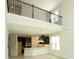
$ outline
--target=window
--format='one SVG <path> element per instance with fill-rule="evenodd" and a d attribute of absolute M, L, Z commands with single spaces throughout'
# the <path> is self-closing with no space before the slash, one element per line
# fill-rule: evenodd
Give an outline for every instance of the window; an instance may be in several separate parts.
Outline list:
<path fill-rule="evenodd" d="M 55 12 L 53 12 L 54 14 L 51 14 L 51 23 L 57 24 L 58 21 L 59 19 L 59 17 L 57 16 L 56 15 L 59 15 L 59 12 L 58 9 Z M 56 15 L 53 15 L 56 14 Z"/>
<path fill-rule="evenodd" d="M 55 37 L 51 37 L 51 45 L 53 50 L 60 50 L 60 37 L 58 36 L 53 36 Z"/>

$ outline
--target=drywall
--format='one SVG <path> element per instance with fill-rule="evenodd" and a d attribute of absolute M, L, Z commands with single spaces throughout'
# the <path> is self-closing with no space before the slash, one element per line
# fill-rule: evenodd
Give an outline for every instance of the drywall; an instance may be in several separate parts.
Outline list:
<path fill-rule="evenodd" d="M 17 56 L 18 52 L 17 54 L 17 35 L 13 34 L 9 34 L 9 48 L 10 56 Z"/>
<path fill-rule="evenodd" d="M 9 54 L 8 53 L 8 34 L 9 34 L 6 21 L 5 19 L 5 59 L 8 59 Z M 7 13 L 7 2 L 5 8 L 5 13 Z"/>
<path fill-rule="evenodd" d="M 8 33 L 7 24 L 5 27 L 5 58 L 8 59 Z"/>
<path fill-rule="evenodd" d="M 55 55 L 65 57 L 69 59 L 74 59 L 74 28 L 73 30 L 74 26 L 74 13 L 73 15 L 74 11 L 73 4 L 73 0 L 65 0 L 63 4 L 59 7 L 59 10 L 63 18 L 62 19 L 62 26 L 64 29 L 64 31 L 59 34 L 56 34 L 60 36 L 60 51 L 56 51 L 51 49 L 52 50 L 50 50 L 52 55 Z"/>
<path fill-rule="evenodd" d="M 33 35 L 40 35 L 49 34 L 53 34 L 53 33 L 62 31 L 62 27 L 59 25 L 54 24 L 42 21 L 39 20 L 26 17 L 13 14 L 9 13 L 7 13 L 7 20 L 8 28 L 9 32 L 16 33 L 16 34 L 20 34 Z"/>

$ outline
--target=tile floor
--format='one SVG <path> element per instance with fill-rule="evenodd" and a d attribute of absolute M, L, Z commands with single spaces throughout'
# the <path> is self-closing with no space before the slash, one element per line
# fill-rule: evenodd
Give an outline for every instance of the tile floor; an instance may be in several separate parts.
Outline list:
<path fill-rule="evenodd" d="M 31 56 L 25 57 L 23 56 L 11 57 L 8 59 L 64 59 L 66 58 L 62 58 L 50 55 L 43 55 L 39 56 Z"/>

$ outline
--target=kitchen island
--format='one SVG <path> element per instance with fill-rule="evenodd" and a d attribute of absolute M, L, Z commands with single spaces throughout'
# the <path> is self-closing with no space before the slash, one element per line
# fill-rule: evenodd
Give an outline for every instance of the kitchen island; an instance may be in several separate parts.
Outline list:
<path fill-rule="evenodd" d="M 49 49 L 47 48 L 24 48 L 24 56 L 35 56 L 40 55 L 49 54 Z"/>

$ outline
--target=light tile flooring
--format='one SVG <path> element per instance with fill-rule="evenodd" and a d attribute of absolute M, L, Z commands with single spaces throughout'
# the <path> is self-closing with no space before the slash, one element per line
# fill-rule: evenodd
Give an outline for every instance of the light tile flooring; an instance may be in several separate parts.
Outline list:
<path fill-rule="evenodd" d="M 43 55 L 39 56 L 31 56 L 25 57 L 23 56 L 11 57 L 8 59 L 65 59 L 63 58 L 62 58 L 50 55 Z"/>

